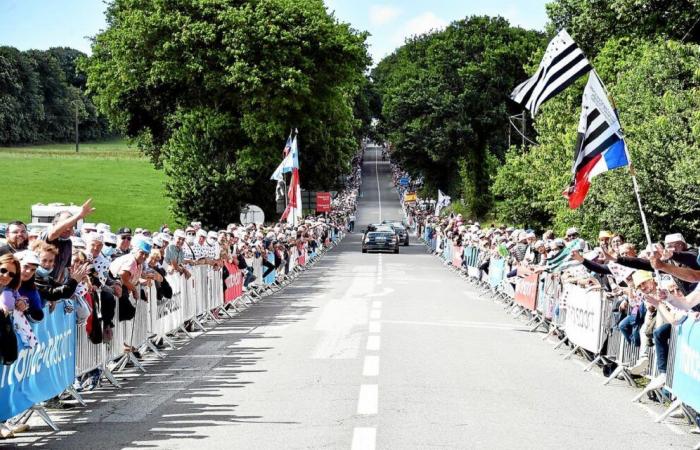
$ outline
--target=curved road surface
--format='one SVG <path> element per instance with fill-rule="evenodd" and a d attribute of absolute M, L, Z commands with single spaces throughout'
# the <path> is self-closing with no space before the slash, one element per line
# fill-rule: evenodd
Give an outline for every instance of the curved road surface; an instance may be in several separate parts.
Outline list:
<path fill-rule="evenodd" d="M 631 403 L 635 392 L 619 381 L 603 388 L 601 374 L 582 372 L 581 362 L 561 360 L 562 351 L 555 351 L 537 335 L 531 334 L 490 300 L 484 299 L 432 257 L 416 239 L 399 254 L 360 254 L 360 233 L 353 234 L 289 288 L 229 320 L 160 361 L 148 357 L 148 374 L 127 372 L 123 390 L 105 386 L 87 395 L 88 407 L 55 414 L 63 431 L 51 434 L 41 425 L 12 442 L 54 449 L 106 448 L 229 449 L 361 449 L 498 448 L 637 449 L 688 448 L 700 441 L 683 426 L 656 424 L 651 419 L 656 407 Z M 380 219 L 402 219 L 397 194 L 392 188 L 388 163 L 376 161 L 376 150 L 368 150 L 363 171 L 363 195 L 359 204 L 358 229 Z"/>

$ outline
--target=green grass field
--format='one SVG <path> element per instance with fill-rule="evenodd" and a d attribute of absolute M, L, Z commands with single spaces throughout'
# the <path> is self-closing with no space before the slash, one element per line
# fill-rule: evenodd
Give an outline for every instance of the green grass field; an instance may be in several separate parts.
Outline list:
<path fill-rule="evenodd" d="M 88 198 L 93 198 L 93 204 L 96 210 L 87 220 L 91 222 L 108 222 L 114 231 L 121 226 L 142 227 L 157 229 L 163 222 L 172 225 L 176 222 L 168 210 L 169 201 L 165 195 L 163 173 L 154 169 L 150 162 L 141 156 L 136 149 L 128 147 L 124 140 L 113 140 L 96 143 L 81 143 L 80 152 L 76 154 L 74 144 L 57 144 L 21 147 L 0 147 L 0 166 L 2 170 L 2 198 L 0 202 L 0 223 L 18 219 L 25 221 L 30 221 L 30 208 L 32 204 L 58 202 L 80 204 Z"/>

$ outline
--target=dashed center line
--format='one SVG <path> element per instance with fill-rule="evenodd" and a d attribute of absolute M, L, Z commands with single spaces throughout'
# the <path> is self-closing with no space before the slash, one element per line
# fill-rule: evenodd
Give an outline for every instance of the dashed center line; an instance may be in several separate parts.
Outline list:
<path fill-rule="evenodd" d="M 364 361 L 363 376 L 368 377 L 375 377 L 379 375 L 379 356 L 375 355 L 366 355 Z"/>
<path fill-rule="evenodd" d="M 381 322 L 377 321 L 370 321 L 369 324 L 369 332 L 372 333 L 380 333 L 381 331 Z"/>
<path fill-rule="evenodd" d="M 377 309 L 374 309 L 370 311 L 370 319 L 380 319 L 381 317 L 381 310 Z"/>
<path fill-rule="evenodd" d="M 381 341 L 381 337 L 377 335 L 372 335 L 368 337 L 366 348 L 367 351 L 379 351 L 380 349 Z"/>
<path fill-rule="evenodd" d="M 353 435 L 352 446 L 352 450 L 374 450 L 376 447 L 376 428 L 368 427 L 358 427 L 354 429 Z"/>
<path fill-rule="evenodd" d="M 360 386 L 360 391 L 357 410 L 357 414 L 362 415 L 372 415 L 377 414 L 378 408 L 378 385 L 374 384 L 364 384 Z"/>

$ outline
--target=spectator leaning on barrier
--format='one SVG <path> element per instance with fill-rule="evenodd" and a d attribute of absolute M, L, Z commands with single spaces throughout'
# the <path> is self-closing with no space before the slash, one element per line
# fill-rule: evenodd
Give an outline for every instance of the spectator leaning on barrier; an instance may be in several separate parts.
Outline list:
<path fill-rule="evenodd" d="M 6 232 L 6 244 L 0 247 L 0 256 L 5 254 L 18 252 L 26 249 L 28 245 L 28 238 L 26 226 L 22 221 L 13 221 L 8 224 Z"/>
<path fill-rule="evenodd" d="M 185 259 L 183 245 L 185 245 L 186 235 L 184 231 L 180 229 L 177 229 L 174 234 L 172 243 L 166 247 L 163 262 L 168 273 L 180 273 L 188 279 L 192 276 L 185 266 L 184 267 Z"/>

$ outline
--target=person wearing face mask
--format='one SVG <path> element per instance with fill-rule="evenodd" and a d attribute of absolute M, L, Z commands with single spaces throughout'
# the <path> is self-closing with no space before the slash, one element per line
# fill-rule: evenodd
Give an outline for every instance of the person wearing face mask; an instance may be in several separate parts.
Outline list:
<path fill-rule="evenodd" d="M 102 233 L 103 239 L 102 255 L 109 261 L 111 261 L 116 258 L 117 242 L 117 238 L 116 234 L 109 232 Z"/>
<path fill-rule="evenodd" d="M 58 248 L 59 253 L 55 261 L 54 267 L 51 276 L 60 283 L 64 282 L 67 278 L 66 269 L 71 266 L 72 256 L 72 245 L 71 238 L 74 228 L 78 222 L 94 212 L 95 209 L 91 206 L 92 199 L 88 199 L 81 207 L 81 211 L 78 214 L 74 215 L 67 211 L 56 214 L 51 224 L 42 234 L 41 239 Z"/>
<path fill-rule="evenodd" d="M 36 270 L 35 280 L 34 281 L 43 302 L 48 302 L 50 311 L 54 310 L 56 304 L 59 300 L 68 299 L 73 295 L 79 283 L 84 279 L 87 274 L 87 265 L 76 265 L 69 270 L 69 277 L 65 283 L 58 283 L 51 275 L 54 265 L 55 259 L 58 254 L 57 248 L 43 241 L 35 241 L 31 248 L 37 255 L 39 259 L 39 265 Z"/>

